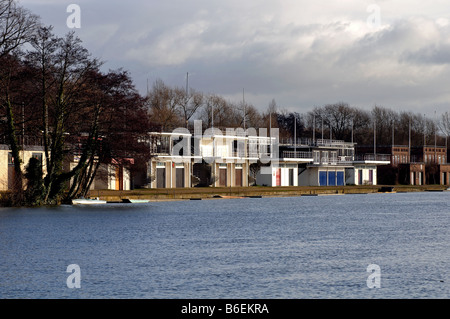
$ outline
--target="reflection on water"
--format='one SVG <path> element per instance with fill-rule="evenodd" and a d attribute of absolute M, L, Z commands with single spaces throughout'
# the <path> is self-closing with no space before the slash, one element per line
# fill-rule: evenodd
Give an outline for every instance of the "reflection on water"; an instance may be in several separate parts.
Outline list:
<path fill-rule="evenodd" d="M 54 208 L 28 209 L 0 209 L 0 298 L 287 298 L 450 298 L 450 280 L 448 273 L 450 262 L 450 192 L 438 193 L 382 194 L 282 198 L 264 198 L 166 202 L 154 202 L 146 204 L 111 204 L 94 207 L 63 206 Z M 81 270 L 81 289 L 68 289 L 66 281 L 71 274 L 66 272 L 67 265 L 78 264 Z M 369 289 L 367 267 L 371 264 L 380 265 L 381 288 Z"/>

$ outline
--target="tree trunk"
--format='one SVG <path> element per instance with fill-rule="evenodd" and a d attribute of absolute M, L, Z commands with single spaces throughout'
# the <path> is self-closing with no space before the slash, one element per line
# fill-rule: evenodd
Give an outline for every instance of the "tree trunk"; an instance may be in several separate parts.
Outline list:
<path fill-rule="evenodd" d="M 22 161 L 20 155 L 20 148 L 18 144 L 16 133 L 14 118 L 11 102 L 7 92 L 6 101 L 7 127 L 10 147 L 11 149 L 14 166 L 13 196 L 13 206 L 20 205 L 23 203 L 23 173 L 21 167 L 21 163 Z"/>

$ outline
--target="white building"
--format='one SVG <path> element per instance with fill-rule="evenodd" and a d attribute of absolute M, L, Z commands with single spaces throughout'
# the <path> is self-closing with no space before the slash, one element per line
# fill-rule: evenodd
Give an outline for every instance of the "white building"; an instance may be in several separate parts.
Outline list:
<path fill-rule="evenodd" d="M 334 186 L 357 185 L 376 185 L 377 165 L 387 165 L 390 163 L 389 156 L 377 155 L 366 156 L 365 158 L 358 158 L 354 153 L 354 144 L 338 140 L 332 140 L 320 139 L 315 142 L 308 140 L 301 140 L 295 144 L 280 144 L 280 159 L 278 163 L 274 162 L 265 171 L 258 174 L 257 185 L 274 186 Z"/>
<path fill-rule="evenodd" d="M 310 140 L 300 140 L 296 143 L 279 144 L 277 137 L 258 136 L 241 130 L 233 130 L 224 134 L 216 129 L 211 129 L 202 134 L 192 134 L 186 130 L 177 132 L 167 133 L 154 132 L 149 134 L 149 140 L 152 157 L 149 164 L 148 171 L 149 188 L 180 188 L 200 186 L 227 187 L 248 187 L 255 181 L 257 185 L 272 186 L 334 186 L 357 185 L 376 185 L 377 166 L 390 164 L 390 156 L 372 155 L 361 158 L 355 155 L 355 144 L 342 141 L 319 139 L 314 142 Z M 255 166 L 259 170 L 253 179 L 252 177 Z"/>
<path fill-rule="evenodd" d="M 218 129 L 206 131 L 204 135 L 193 135 L 187 132 L 160 133 L 154 132 L 149 134 L 149 140 L 152 157 L 149 164 L 148 172 L 150 188 L 178 188 L 200 186 L 227 187 L 246 187 L 250 185 L 250 165 L 268 156 L 269 141 L 267 137 L 248 136 L 242 131 L 230 131 L 224 135 Z"/>
<path fill-rule="evenodd" d="M 23 172 L 25 173 L 26 166 L 27 166 L 31 157 L 35 158 L 39 160 L 42 166 L 42 170 L 44 175 L 46 174 L 46 168 L 45 164 L 46 162 L 44 149 L 40 142 L 40 138 L 29 137 L 27 135 L 23 141 L 21 136 L 19 140 L 20 145 L 22 145 L 22 149 L 19 153 L 22 161 L 21 166 Z M 13 188 L 15 169 L 14 171 L 14 159 L 11 151 L 9 145 L 0 143 L 0 191 L 5 191 Z"/>

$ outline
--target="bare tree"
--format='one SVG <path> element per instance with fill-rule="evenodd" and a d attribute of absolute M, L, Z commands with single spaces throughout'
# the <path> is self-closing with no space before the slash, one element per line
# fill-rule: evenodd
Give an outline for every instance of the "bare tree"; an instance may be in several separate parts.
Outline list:
<path fill-rule="evenodd" d="M 39 25 L 39 19 L 37 15 L 32 14 L 27 10 L 20 6 L 13 0 L 2 0 L 0 3 L 0 58 L 9 54 L 20 47 L 24 44 L 30 41 L 36 29 Z"/>
<path fill-rule="evenodd" d="M 38 81 L 35 81 L 36 88 L 40 93 L 40 101 L 41 107 L 43 140 L 44 150 L 46 157 L 46 167 L 50 167 L 49 128 L 49 104 L 50 94 L 56 82 L 56 77 L 51 76 L 54 71 L 55 63 L 55 54 L 61 44 L 62 39 L 55 36 L 52 32 L 52 27 L 45 27 L 43 26 L 38 28 L 31 41 L 34 50 L 28 52 L 27 57 L 27 63 L 33 66 L 38 70 Z"/>
<path fill-rule="evenodd" d="M 281 138 L 288 138 L 294 140 L 295 136 L 297 139 L 302 136 L 304 131 L 304 125 L 303 116 L 296 112 L 292 112 L 282 111 L 277 114 L 277 122 L 279 129 L 279 134 Z"/>
<path fill-rule="evenodd" d="M 183 97 L 174 90 L 168 86 L 160 79 L 159 79 L 154 82 L 152 89 L 147 96 L 147 102 L 149 107 L 149 111 L 152 121 L 159 124 L 161 130 L 173 129 L 182 125 L 182 118 L 179 111 L 179 107 L 182 102 Z"/>
<path fill-rule="evenodd" d="M 448 137 L 450 134 L 450 115 L 448 112 L 444 112 L 446 113 L 442 114 L 440 119 L 437 124 L 439 129 L 444 135 L 446 143 L 446 146 L 448 146 Z"/>
<path fill-rule="evenodd" d="M 264 119 L 265 124 L 267 128 L 268 129 L 276 127 L 278 127 L 277 122 L 277 118 L 278 106 L 275 100 L 276 99 L 272 99 L 268 106 L 267 111 L 262 115 Z"/>
<path fill-rule="evenodd" d="M 45 178 L 45 193 L 43 201 L 48 202 L 59 198 L 59 194 L 63 189 L 62 185 L 68 181 L 81 168 L 77 165 L 76 169 L 66 173 L 63 166 L 66 152 L 66 140 L 70 134 L 80 134 L 84 129 L 91 134 L 91 138 L 95 139 L 100 106 L 80 102 L 88 87 L 86 81 L 90 72 L 97 71 L 101 64 L 97 59 L 91 58 L 90 53 L 82 46 L 81 41 L 72 31 L 63 38 L 56 38 L 51 33 L 51 29 L 41 28 L 33 41 L 34 52 L 28 54 L 28 62 L 39 71 L 39 92 L 42 108 L 42 118 L 47 166 L 47 174 Z M 87 159 L 87 155 L 79 161 L 81 166 Z M 90 151 L 89 146 L 85 152 Z"/>
<path fill-rule="evenodd" d="M 218 95 L 214 94 L 210 94 L 205 97 L 205 106 L 203 109 L 200 117 L 206 127 L 210 128 L 214 127 L 223 129 L 224 128 L 237 126 L 235 122 L 235 115 L 233 109 L 235 107 L 224 98 Z"/>
<path fill-rule="evenodd" d="M 16 132 L 16 124 L 10 90 L 11 78 L 16 71 L 15 67 L 17 64 L 17 58 L 12 55 L 15 51 L 19 50 L 22 45 L 30 41 L 35 29 L 39 24 L 39 18 L 32 14 L 27 10 L 17 5 L 16 1 L 10 0 L 2 0 L 0 3 L 0 63 L 2 66 L 0 70 L 0 82 L 2 90 L 0 105 L 5 110 L 6 116 L 6 131 L 14 160 L 15 181 L 14 182 L 14 192 L 18 197 L 14 200 L 18 205 L 22 201 L 23 181 L 23 175 L 21 167 L 20 146 L 17 139 Z"/>
<path fill-rule="evenodd" d="M 251 127 L 252 128 L 258 129 L 259 128 L 263 128 L 265 125 L 262 114 L 258 111 L 254 105 L 248 104 L 247 103 L 246 110 L 246 129 Z"/>
<path fill-rule="evenodd" d="M 204 104 L 204 97 L 202 93 L 192 89 L 188 91 L 180 88 L 173 89 L 176 96 L 177 96 L 176 101 L 179 105 L 178 106 L 184 122 L 186 128 L 189 128 L 189 121 Z"/>
<path fill-rule="evenodd" d="M 322 107 L 315 107 L 312 111 L 308 113 L 308 118 L 307 122 L 312 123 L 315 119 L 315 127 L 317 131 L 319 129 L 321 138 L 325 138 L 325 136 L 332 136 L 333 139 L 346 140 L 351 139 L 352 131 L 359 131 L 361 134 L 366 128 L 369 117 L 366 113 L 343 102 L 339 102 L 334 104 L 328 104 Z"/>
<path fill-rule="evenodd" d="M 387 108 L 380 106 L 374 106 L 372 110 L 372 119 L 376 124 L 376 134 L 377 144 L 382 145 L 388 145 L 392 144 L 392 131 L 398 116 L 397 113 Z"/>

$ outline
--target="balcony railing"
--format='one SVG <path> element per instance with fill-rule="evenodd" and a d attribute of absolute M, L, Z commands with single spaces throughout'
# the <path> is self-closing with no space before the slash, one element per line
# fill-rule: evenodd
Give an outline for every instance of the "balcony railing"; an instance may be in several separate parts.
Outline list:
<path fill-rule="evenodd" d="M 19 135 L 18 137 L 17 135 L 17 144 L 20 146 L 43 146 L 43 140 L 41 136 L 31 136 L 27 135 L 23 136 Z M 0 144 L 4 144 L 9 145 L 10 141 L 9 140 L 6 136 L 2 136 L 1 138 L 0 136 Z"/>
<path fill-rule="evenodd" d="M 282 151 L 281 157 L 284 158 L 290 158 L 295 159 L 293 158 L 302 159 L 312 159 L 312 153 L 310 152 L 292 151 Z"/>
<path fill-rule="evenodd" d="M 282 145 L 305 145 L 309 146 L 312 145 L 312 139 L 308 138 L 296 138 L 298 139 L 290 138 L 280 138 L 279 140 L 279 144 Z"/>
<path fill-rule="evenodd" d="M 313 164 L 320 165 L 320 164 L 324 165 L 328 165 L 347 164 L 351 164 L 353 161 L 353 157 L 351 156 L 338 156 L 329 158 L 331 157 L 316 158 L 313 160 Z"/>
<path fill-rule="evenodd" d="M 350 142 L 346 142 L 342 140 L 319 139 L 314 140 L 310 138 L 297 138 L 297 140 L 296 140 L 292 138 L 283 138 L 279 140 L 279 144 L 282 145 L 291 145 L 289 146 L 298 145 L 314 146 L 331 147 L 354 147 L 354 144 Z"/>
<path fill-rule="evenodd" d="M 390 162 L 391 158 L 391 155 L 387 154 L 359 154 L 361 155 L 356 155 L 355 161 L 386 161 Z"/>

